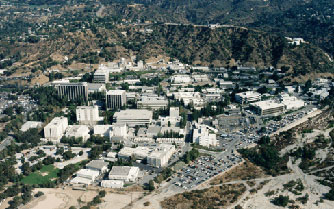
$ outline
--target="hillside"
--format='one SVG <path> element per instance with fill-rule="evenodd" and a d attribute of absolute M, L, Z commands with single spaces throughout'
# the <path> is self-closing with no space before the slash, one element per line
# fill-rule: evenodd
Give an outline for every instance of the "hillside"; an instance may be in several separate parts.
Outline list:
<path fill-rule="evenodd" d="M 215 23 L 250 27 L 290 36 L 302 37 L 308 41 L 320 46 L 328 53 L 334 57 L 334 32 L 333 28 L 334 22 L 333 10 L 334 6 L 334 1 L 328 0 L 309 0 L 305 1 L 295 0 L 270 0 L 266 1 L 260 0 L 211 0 L 207 1 L 199 0 L 181 0 L 177 1 L 163 0 L 120 0 L 116 1 L 102 0 L 102 3 L 109 6 L 108 11 L 110 10 L 123 18 L 135 21 L 139 20 L 143 21 L 147 20 L 155 22 L 170 22 L 200 24 L 217 24 Z M 134 3 L 142 4 L 140 6 L 130 7 L 128 6 Z"/>

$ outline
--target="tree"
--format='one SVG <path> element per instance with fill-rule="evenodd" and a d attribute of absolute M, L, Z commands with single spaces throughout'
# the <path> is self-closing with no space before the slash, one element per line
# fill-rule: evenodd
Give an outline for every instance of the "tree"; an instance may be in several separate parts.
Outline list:
<path fill-rule="evenodd" d="M 101 190 L 100 192 L 99 190 L 99 196 L 101 197 L 105 197 L 106 193 L 106 191 L 105 190 Z"/>
<path fill-rule="evenodd" d="M 151 180 L 149 182 L 148 189 L 149 191 L 153 191 L 155 189 L 154 182 L 155 181 Z"/>
<path fill-rule="evenodd" d="M 272 202 L 273 204 L 278 206 L 285 207 L 288 205 L 289 201 L 289 197 L 287 196 L 279 195 L 278 197 L 274 198 Z"/>
<path fill-rule="evenodd" d="M 26 176 L 30 174 L 31 173 L 31 169 L 29 164 L 30 163 L 27 162 L 23 163 L 22 167 L 21 168 L 21 169 L 23 173 L 23 175 L 27 175 Z"/>
<path fill-rule="evenodd" d="M 3 112 L 5 114 L 9 116 L 12 116 L 14 114 L 14 110 L 13 107 L 8 107 L 4 109 Z"/>
<path fill-rule="evenodd" d="M 309 90 L 312 86 L 312 82 L 310 79 L 306 81 L 308 82 L 305 83 L 304 89 L 304 93 L 308 92 Z"/>
<path fill-rule="evenodd" d="M 71 151 L 70 150 L 65 152 L 64 151 L 63 156 L 64 160 L 68 160 L 71 159 L 77 155 L 71 152 L 73 151 Z"/>

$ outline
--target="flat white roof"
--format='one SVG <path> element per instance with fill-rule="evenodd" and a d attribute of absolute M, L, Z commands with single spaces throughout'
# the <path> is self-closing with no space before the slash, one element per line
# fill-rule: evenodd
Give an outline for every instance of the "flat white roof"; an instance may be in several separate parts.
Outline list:
<path fill-rule="evenodd" d="M 109 90 L 107 93 L 107 95 L 120 95 L 124 93 L 126 93 L 126 91 L 124 90 Z"/>
<path fill-rule="evenodd" d="M 129 109 L 127 110 L 123 110 L 114 114 L 114 117 L 118 119 L 117 120 L 131 119 L 132 120 L 140 119 L 140 120 L 144 119 L 148 119 L 148 120 L 152 119 L 153 115 L 152 111 L 143 109 L 138 110 L 136 109 Z"/>
<path fill-rule="evenodd" d="M 99 175 L 99 171 L 97 171 L 89 169 L 81 169 L 76 173 L 79 174 L 83 175 L 98 176 Z"/>
<path fill-rule="evenodd" d="M 262 109 L 263 110 L 275 108 L 284 107 L 284 104 L 278 103 L 272 100 L 268 100 L 266 101 L 261 101 L 253 103 L 252 102 L 252 106 L 255 106 Z"/>

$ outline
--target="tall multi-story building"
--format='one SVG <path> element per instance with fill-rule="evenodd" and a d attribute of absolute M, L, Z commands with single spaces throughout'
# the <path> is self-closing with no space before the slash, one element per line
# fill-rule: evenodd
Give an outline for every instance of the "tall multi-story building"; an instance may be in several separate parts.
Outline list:
<path fill-rule="evenodd" d="M 210 147 L 211 146 L 217 146 L 216 134 L 217 130 L 213 128 L 206 125 L 198 125 L 196 124 L 194 129 L 193 130 L 193 143 L 196 143 L 202 146 Z"/>
<path fill-rule="evenodd" d="M 86 101 L 87 99 L 88 101 L 88 85 L 86 82 L 70 83 L 69 81 L 67 82 L 54 82 L 53 84 L 56 89 L 59 96 L 67 98 L 69 100 L 79 100 L 81 99 Z"/>
<path fill-rule="evenodd" d="M 68 119 L 65 117 L 56 117 L 46 126 L 44 128 L 44 136 L 47 140 L 52 141 L 58 143 L 66 130 L 66 129 L 68 126 Z"/>
<path fill-rule="evenodd" d="M 77 120 L 80 124 L 89 125 L 93 125 L 102 120 L 103 118 L 104 117 L 99 117 L 99 113 L 98 106 L 78 106 L 76 110 L 76 116 Z"/>
<path fill-rule="evenodd" d="M 111 90 L 107 92 L 106 97 L 106 105 L 107 109 L 116 109 L 121 107 L 125 105 L 126 105 L 126 91 L 124 90 Z"/>

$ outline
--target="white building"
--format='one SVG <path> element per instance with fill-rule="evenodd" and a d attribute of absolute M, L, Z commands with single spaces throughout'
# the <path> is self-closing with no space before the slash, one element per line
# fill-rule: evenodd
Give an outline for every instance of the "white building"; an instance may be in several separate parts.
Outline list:
<path fill-rule="evenodd" d="M 108 137 L 110 136 L 110 133 L 108 132 L 112 131 L 112 125 L 94 125 L 94 135 L 96 135 Z"/>
<path fill-rule="evenodd" d="M 128 135 L 128 129 L 126 124 L 116 123 L 117 124 L 113 124 L 112 127 L 112 134 L 109 135 L 111 136 L 115 136 L 122 137 L 126 138 Z"/>
<path fill-rule="evenodd" d="M 205 88 L 207 89 L 203 89 L 202 92 L 204 93 L 205 97 L 206 100 L 209 101 L 216 101 L 221 99 L 221 96 L 224 91 L 218 88 Z"/>
<path fill-rule="evenodd" d="M 108 83 L 109 81 L 109 71 L 105 69 L 99 69 L 95 71 L 93 81 L 95 83 Z"/>
<path fill-rule="evenodd" d="M 118 180 L 102 180 L 101 183 L 101 187 L 108 188 L 123 188 L 124 186 L 124 181 Z"/>
<path fill-rule="evenodd" d="M 98 106 L 78 106 L 76 110 L 76 116 L 77 120 L 80 124 L 87 125 L 93 125 L 97 123 L 98 121 L 102 121 L 103 119 L 103 117 L 99 117 L 99 113 Z"/>
<path fill-rule="evenodd" d="M 100 70 L 105 70 L 109 72 L 110 73 L 120 73 L 125 69 L 121 67 L 120 67 L 118 63 L 114 63 L 110 62 L 106 64 L 100 64 L 99 69 Z"/>
<path fill-rule="evenodd" d="M 124 90 L 111 90 L 106 93 L 106 105 L 107 109 L 114 109 L 121 108 L 121 107 L 126 105 L 126 91 Z"/>
<path fill-rule="evenodd" d="M 194 106 L 195 107 L 201 107 L 203 106 L 205 102 L 204 99 L 201 98 L 201 96 L 200 92 L 174 92 L 173 94 L 175 99 L 179 101 L 183 101 L 186 106 L 190 104 L 191 102 Z"/>
<path fill-rule="evenodd" d="M 184 84 L 191 83 L 192 81 L 191 77 L 188 75 L 173 75 L 171 78 L 171 82 L 175 83 L 176 84 Z"/>
<path fill-rule="evenodd" d="M 257 92 L 251 91 L 246 91 L 248 92 L 243 92 L 235 94 L 235 99 L 237 102 L 242 104 L 247 103 L 255 102 L 260 100 L 262 95 Z"/>
<path fill-rule="evenodd" d="M 299 99 L 298 98 L 294 96 L 290 96 L 287 94 L 282 94 L 280 97 L 280 99 L 281 103 L 285 106 L 285 110 L 295 110 L 304 107 L 306 104 L 303 100 Z"/>
<path fill-rule="evenodd" d="M 179 126 L 180 123 L 182 118 L 183 117 L 179 116 L 179 107 L 170 107 L 170 115 L 165 117 L 159 116 L 159 118 L 161 126 L 165 127 L 170 125 L 171 126 Z"/>
<path fill-rule="evenodd" d="M 195 83 L 196 82 L 209 82 L 209 80 L 208 75 L 204 74 L 198 74 L 196 75 L 192 75 L 192 77 Z"/>
<path fill-rule="evenodd" d="M 157 138 L 156 141 L 156 143 L 167 144 L 174 144 L 181 145 L 185 144 L 185 139 L 183 138 Z"/>
<path fill-rule="evenodd" d="M 210 147 L 211 146 L 217 146 L 217 141 L 216 136 L 217 130 L 213 128 L 206 125 L 197 125 L 193 130 L 193 143 L 196 143 L 202 146 Z"/>
<path fill-rule="evenodd" d="M 106 92 L 106 85 L 101 83 L 88 83 L 88 93 L 90 94 L 98 92 Z"/>
<path fill-rule="evenodd" d="M 114 121 L 121 124 L 127 124 L 128 126 L 143 125 L 147 125 L 151 123 L 152 121 L 153 114 L 152 111 L 148 110 L 141 109 L 141 110 L 132 109 L 128 109 L 126 110 L 121 110 L 120 112 L 116 112 L 114 115 Z"/>
<path fill-rule="evenodd" d="M 43 123 L 44 122 L 34 121 L 28 121 L 24 123 L 21 127 L 20 131 L 24 132 L 30 129 L 34 128 L 38 128 L 42 127 Z"/>
<path fill-rule="evenodd" d="M 230 89 L 235 87 L 235 85 L 232 81 L 228 81 L 220 80 L 219 82 L 219 86 L 224 89 Z"/>
<path fill-rule="evenodd" d="M 71 125 L 67 128 L 65 136 L 68 137 L 72 137 L 79 138 L 81 137 L 83 142 L 86 142 L 90 137 L 90 133 L 89 135 L 90 130 L 89 130 L 88 126 L 84 125 Z"/>
<path fill-rule="evenodd" d="M 93 160 L 87 164 L 86 167 L 88 169 L 99 172 L 100 173 L 104 173 L 108 171 L 108 164 L 110 164 L 102 160 Z"/>
<path fill-rule="evenodd" d="M 80 169 L 76 174 L 77 177 L 80 177 L 88 179 L 92 181 L 96 181 L 95 180 L 100 174 L 99 172 L 94 170 L 88 169 Z"/>
<path fill-rule="evenodd" d="M 285 108 L 285 105 L 272 100 L 268 100 L 266 101 L 261 101 L 250 104 L 252 105 L 250 106 L 254 108 L 257 113 L 257 114 L 262 115 L 276 115 L 281 113 L 284 112 Z"/>
<path fill-rule="evenodd" d="M 56 117 L 46 126 L 44 128 L 44 137 L 48 140 L 49 140 L 53 142 L 59 143 L 61 138 L 65 132 L 68 126 L 68 119 L 65 117 Z"/>
<path fill-rule="evenodd" d="M 128 166 L 113 166 L 112 169 L 109 174 L 109 179 L 112 180 L 121 180 L 127 182 L 134 182 L 137 180 L 139 173 L 139 169 L 138 167 Z"/>
<path fill-rule="evenodd" d="M 137 106 L 138 108 L 147 109 L 165 109 L 168 105 L 168 101 L 167 99 L 163 97 L 153 96 L 142 96 L 140 100 L 137 102 Z"/>
<path fill-rule="evenodd" d="M 160 144 L 157 148 L 157 149 L 150 153 L 147 158 L 147 163 L 152 166 L 155 167 L 164 167 L 168 165 L 168 161 L 172 156 L 175 152 L 175 147 L 174 145 L 166 144 Z"/>
<path fill-rule="evenodd" d="M 118 156 L 119 158 L 128 159 L 133 158 L 141 160 L 146 159 L 150 152 L 152 152 L 152 148 L 146 147 L 139 147 L 141 146 L 133 148 L 129 147 L 125 147 L 123 148 L 119 151 Z"/>

